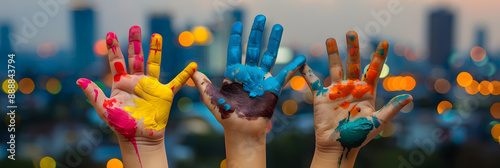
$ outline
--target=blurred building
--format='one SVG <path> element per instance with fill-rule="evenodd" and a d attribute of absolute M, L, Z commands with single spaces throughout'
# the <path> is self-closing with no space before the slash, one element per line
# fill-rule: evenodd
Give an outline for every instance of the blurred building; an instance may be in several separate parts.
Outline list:
<path fill-rule="evenodd" d="M 95 26 L 94 11 L 90 7 L 86 6 L 76 6 L 73 10 L 73 20 L 72 18 L 73 25 L 73 29 L 74 55 L 73 64 L 76 68 L 73 70 L 80 71 L 85 67 L 91 64 L 96 58 L 93 52 L 94 35 Z"/>
<path fill-rule="evenodd" d="M 163 39 L 162 52 L 161 67 L 162 71 L 161 77 L 173 78 L 174 74 L 170 72 L 175 72 L 174 70 L 179 68 L 176 63 L 176 56 L 178 52 L 177 48 L 174 44 L 175 34 L 172 28 L 172 20 L 170 15 L 166 14 L 154 14 L 149 17 L 150 30 L 150 34 L 157 33 L 161 35 Z M 149 42 L 151 38 L 149 35 L 149 39 L 147 34 L 143 34 L 144 45 L 143 48 L 149 48 Z M 149 55 L 148 50 L 145 50 L 145 56 Z M 162 72 L 168 72 L 170 73 L 168 74 Z"/>
<path fill-rule="evenodd" d="M 452 52 L 453 48 L 454 32 L 454 16 L 453 12 L 447 9 L 441 8 L 430 13 L 429 19 L 429 28 L 428 32 L 429 38 L 428 36 L 429 42 L 429 59 L 431 64 L 437 65 L 441 65 L 446 68 L 448 67 L 447 61 Z"/>

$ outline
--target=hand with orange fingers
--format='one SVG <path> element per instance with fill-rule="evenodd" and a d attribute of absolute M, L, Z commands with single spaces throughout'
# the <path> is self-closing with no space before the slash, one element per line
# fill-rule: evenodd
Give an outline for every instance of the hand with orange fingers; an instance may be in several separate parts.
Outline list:
<path fill-rule="evenodd" d="M 312 168 L 335 167 L 353 167 L 359 149 L 365 145 L 382 131 L 386 124 L 391 121 L 406 104 L 412 101 L 412 97 L 408 94 L 400 95 L 394 98 L 380 110 L 376 111 L 374 104 L 376 96 L 376 89 L 380 73 L 386 58 L 387 52 L 389 47 L 387 42 L 383 41 L 379 43 L 366 73 L 360 78 L 360 72 L 361 66 L 360 61 L 358 35 L 353 31 L 346 33 L 347 45 L 347 49 L 346 68 L 344 68 L 340 59 L 335 39 L 331 38 L 327 39 L 326 44 L 328 55 L 330 70 L 331 82 L 331 86 L 323 86 L 322 82 L 314 74 L 311 68 L 306 64 L 301 70 L 301 74 L 306 80 L 314 96 L 314 121 L 316 140 L 316 145 L 315 154 L 311 166 Z"/>
<path fill-rule="evenodd" d="M 128 73 L 126 69 L 124 57 L 120 50 L 118 41 L 115 33 L 111 32 L 107 34 L 106 39 L 108 51 L 108 57 L 113 78 L 113 82 L 111 96 L 108 98 L 98 86 L 88 79 L 82 78 L 77 81 L 77 85 L 83 90 L 100 117 L 115 133 L 118 137 L 124 163 L 125 167 L 168 167 L 164 143 L 164 134 L 173 98 L 182 86 L 191 76 L 197 70 L 197 64 L 192 62 L 168 84 L 162 84 L 158 81 L 160 74 L 160 69 L 162 45 L 162 37 L 158 34 L 153 34 L 151 38 L 149 57 L 146 66 L 146 73 L 144 73 L 144 56 L 142 48 L 142 43 L 141 30 L 139 26 L 132 26 L 129 32 L 128 59 L 129 64 Z"/>

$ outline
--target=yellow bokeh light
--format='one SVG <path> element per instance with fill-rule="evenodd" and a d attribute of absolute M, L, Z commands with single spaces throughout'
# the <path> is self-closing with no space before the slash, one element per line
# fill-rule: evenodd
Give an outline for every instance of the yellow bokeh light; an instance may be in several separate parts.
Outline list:
<path fill-rule="evenodd" d="M 318 57 L 322 55 L 325 51 L 324 43 L 316 42 L 315 42 L 311 44 L 309 50 L 311 55 Z"/>
<path fill-rule="evenodd" d="M 14 81 L 14 91 L 13 93 L 9 93 L 9 84 L 9 79 L 5 79 L 2 85 L 2 87 L 3 91 L 7 94 L 12 94 L 16 92 L 17 92 L 18 88 L 18 85 L 17 81 L 13 80 L 10 80 L 10 81 Z"/>
<path fill-rule="evenodd" d="M 475 61 L 478 62 L 482 61 L 485 57 L 486 56 L 486 52 L 482 47 L 476 46 L 471 49 L 470 54 L 471 58 Z"/>
<path fill-rule="evenodd" d="M 193 106 L 193 102 L 190 98 L 186 97 L 185 97 L 178 99 L 178 107 L 181 112 L 188 112 L 192 110 Z"/>
<path fill-rule="evenodd" d="M 116 158 L 114 158 L 110 159 L 107 163 L 107 164 L 106 168 L 123 168 L 123 164 L 122 161 Z"/>
<path fill-rule="evenodd" d="M 416 85 L 416 82 L 414 78 L 410 76 L 405 76 L 404 79 L 405 82 L 406 80 L 406 85 L 403 89 L 406 91 L 410 91 L 414 89 Z"/>
<path fill-rule="evenodd" d="M 292 88 L 293 89 L 299 91 L 297 90 L 301 90 L 305 89 L 306 83 L 305 79 L 301 76 L 295 76 L 290 80 L 290 84 Z"/>
<path fill-rule="evenodd" d="M 385 78 L 383 82 L 383 86 L 386 91 L 393 91 L 392 86 L 390 84 L 390 80 L 392 80 L 392 77 L 388 77 L 386 78 Z"/>
<path fill-rule="evenodd" d="M 448 101 L 442 101 L 438 104 L 437 109 L 438 113 L 441 114 L 446 110 L 448 109 L 452 109 L 453 108 L 452 104 Z"/>
<path fill-rule="evenodd" d="M 60 82 L 59 80 L 55 78 L 52 78 L 48 80 L 46 84 L 46 88 L 49 93 L 53 94 L 57 94 L 61 91 L 62 87 Z"/>
<path fill-rule="evenodd" d="M 207 27 L 201 26 L 197 26 L 192 29 L 192 32 L 194 36 L 194 42 L 200 45 L 207 45 L 211 42 L 212 36 L 211 32 L 210 31 Z"/>
<path fill-rule="evenodd" d="M 99 56 L 103 56 L 107 55 L 108 49 L 107 51 L 106 41 L 104 40 L 101 40 L 97 41 L 94 45 L 94 52 Z"/>
<path fill-rule="evenodd" d="M 185 31 L 181 33 L 178 38 L 179 40 L 179 44 L 184 47 L 188 47 L 192 45 L 194 41 L 194 36 L 191 32 L 187 31 Z"/>
<path fill-rule="evenodd" d="M 283 103 L 282 108 L 283 112 L 288 115 L 292 115 L 296 113 L 298 108 L 298 106 L 296 102 L 292 100 L 287 100 Z"/>
<path fill-rule="evenodd" d="M 435 87 L 436 92 L 443 94 L 447 93 L 450 90 L 451 86 L 451 85 L 448 80 L 441 78 L 442 79 L 437 79 L 434 84 L 434 89 Z"/>
<path fill-rule="evenodd" d="M 457 77 L 457 82 L 460 86 L 465 87 L 469 86 L 472 83 L 473 79 L 473 78 L 470 73 L 466 72 L 461 72 Z"/>
<path fill-rule="evenodd" d="M 24 78 L 20 80 L 19 85 L 19 89 L 22 93 L 26 94 L 30 94 L 34 89 L 35 87 L 35 85 L 32 79 L 28 78 Z"/>
<path fill-rule="evenodd" d="M 497 124 L 493 126 L 491 130 L 491 135 L 492 133 L 493 138 L 496 138 L 500 136 L 500 124 Z"/>
<path fill-rule="evenodd" d="M 495 103 L 491 106 L 490 111 L 491 115 L 496 119 L 500 119 L 500 103 L 498 102 Z"/>
<path fill-rule="evenodd" d="M 490 93 L 493 95 L 499 95 L 500 93 L 500 82 L 498 81 L 492 81 L 491 83 L 493 86 L 493 91 Z"/>
<path fill-rule="evenodd" d="M 222 160 L 220 164 L 220 168 L 227 168 L 227 166 L 226 159 L 225 159 L 223 160 Z"/>
<path fill-rule="evenodd" d="M 481 81 L 478 87 L 479 92 L 483 95 L 487 95 L 493 92 L 494 87 L 493 86 L 489 81 L 488 81 L 485 80 Z"/>
<path fill-rule="evenodd" d="M 56 163 L 54 159 L 48 156 L 47 156 L 43 158 L 42 158 L 40 162 L 40 168 L 54 168 L 56 167 Z"/>
<path fill-rule="evenodd" d="M 478 92 L 478 88 L 479 84 L 477 81 L 473 80 L 469 86 L 465 87 L 466 92 L 471 95 L 473 95 L 477 93 Z"/>

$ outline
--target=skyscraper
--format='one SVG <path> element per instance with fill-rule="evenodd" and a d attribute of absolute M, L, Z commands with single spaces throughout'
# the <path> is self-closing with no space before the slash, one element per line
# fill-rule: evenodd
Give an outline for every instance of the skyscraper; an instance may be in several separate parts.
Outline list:
<path fill-rule="evenodd" d="M 430 63 L 436 65 L 440 65 L 446 68 L 448 67 L 447 62 L 448 58 L 451 54 L 453 49 L 453 44 L 454 36 L 453 38 L 454 30 L 454 15 L 451 11 L 447 9 L 441 8 L 430 13 L 429 19 L 429 31 L 428 35 L 429 43 L 429 57 Z"/>
<path fill-rule="evenodd" d="M 94 35 L 95 26 L 94 25 L 95 22 L 94 17 L 94 13 L 90 7 L 84 6 L 76 6 L 73 11 L 73 28 L 74 50 L 74 56 L 75 56 L 73 64 L 76 66 L 75 69 L 77 71 L 81 70 L 95 60 L 96 58 L 93 51 Z"/>

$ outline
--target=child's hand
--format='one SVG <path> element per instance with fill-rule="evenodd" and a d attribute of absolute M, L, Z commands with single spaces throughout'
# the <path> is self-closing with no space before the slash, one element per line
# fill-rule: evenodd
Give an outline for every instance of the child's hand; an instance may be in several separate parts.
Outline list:
<path fill-rule="evenodd" d="M 394 98 L 385 106 L 376 112 L 374 105 L 376 94 L 375 93 L 380 72 L 385 62 L 388 49 L 388 44 L 384 41 L 380 42 L 375 52 L 372 60 L 366 73 L 359 81 L 361 66 L 360 61 L 358 37 L 355 32 L 351 31 L 346 34 L 347 44 L 347 53 L 345 73 L 343 73 L 343 69 L 337 48 L 336 39 L 330 38 L 325 42 L 327 47 L 332 84 L 329 86 L 323 86 L 321 81 L 315 76 L 309 66 L 305 64 L 301 71 L 302 75 L 306 80 L 309 85 L 314 97 L 314 120 L 316 139 L 316 152 L 311 167 L 331 167 L 335 166 L 344 167 L 352 167 L 358 151 L 361 147 L 365 145 L 382 131 L 385 126 L 400 110 L 404 106 L 412 100 L 411 96 L 407 94 L 398 96 Z M 327 159 L 336 164 L 324 164 Z M 344 74 L 347 80 L 344 80 Z"/>
<path fill-rule="evenodd" d="M 262 15 L 258 15 L 255 19 L 251 30 L 246 53 L 246 59 L 242 63 L 242 50 L 241 43 L 242 25 L 239 21 L 232 26 L 227 53 L 227 65 L 223 83 L 220 90 L 213 86 L 211 82 L 204 74 L 197 72 L 193 75 L 193 79 L 203 98 L 205 104 L 224 128 L 226 137 L 227 165 L 240 166 L 259 167 L 261 162 L 253 161 L 247 157 L 245 161 L 230 158 L 237 155 L 230 150 L 238 150 L 242 153 L 260 153 L 258 157 L 263 157 L 265 167 L 265 131 L 269 121 L 272 116 L 280 93 L 283 87 L 298 69 L 305 63 L 305 56 L 300 56 L 295 59 L 274 77 L 270 73 L 276 58 L 283 30 L 282 26 L 278 24 L 273 26 L 266 52 L 265 52 L 261 61 L 260 66 L 258 66 L 260 56 L 261 40 L 266 18 Z M 257 146 L 264 145 L 263 153 Z M 245 151 L 245 146 L 250 147 L 252 151 Z M 237 138 L 232 137 L 241 137 L 241 141 Z M 237 149 L 233 149 L 232 143 Z"/>
<path fill-rule="evenodd" d="M 119 44 L 115 33 L 111 32 L 107 34 L 106 39 L 108 51 L 108 55 L 113 81 L 111 96 L 107 98 L 103 91 L 99 89 L 96 84 L 87 79 L 82 78 L 77 81 L 77 85 L 81 87 L 84 92 L 102 120 L 108 124 L 119 138 L 120 145 L 125 144 L 132 144 L 139 157 L 140 153 L 148 151 L 141 151 L 141 146 L 146 146 L 163 145 L 164 134 L 172 101 L 174 96 L 190 76 L 196 71 L 197 63 L 191 63 L 174 79 L 169 83 L 165 85 L 159 82 L 162 42 L 162 37 L 158 34 L 153 34 L 151 38 L 150 52 L 145 73 L 144 75 L 144 58 L 142 49 L 141 34 L 141 30 L 139 26 L 134 26 L 130 29 L 129 40 L 128 58 L 129 64 L 129 74 L 127 71 L 124 58 L 119 47 Z"/>

